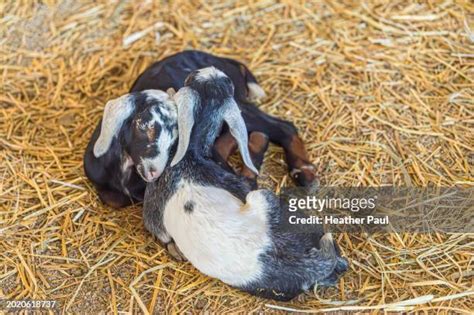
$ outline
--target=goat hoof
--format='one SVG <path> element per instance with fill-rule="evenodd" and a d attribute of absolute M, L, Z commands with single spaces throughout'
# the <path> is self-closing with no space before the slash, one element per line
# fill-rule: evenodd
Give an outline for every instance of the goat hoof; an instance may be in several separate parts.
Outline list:
<path fill-rule="evenodd" d="M 166 247 L 168 252 L 172 258 L 179 262 L 183 262 L 187 261 L 186 257 L 185 257 L 174 242 L 171 242 L 166 245 Z"/>
<path fill-rule="evenodd" d="M 309 187 L 313 186 L 318 183 L 316 172 L 316 167 L 313 165 L 308 163 L 298 168 L 291 170 L 290 174 L 293 179 L 298 186 Z"/>
<path fill-rule="evenodd" d="M 109 190 L 99 190 L 99 197 L 102 202 L 111 207 L 115 209 L 119 209 L 125 207 L 126 207 L 132 204 L 130 197 L 129 197 L 124 194 L 115 191 Z"/>

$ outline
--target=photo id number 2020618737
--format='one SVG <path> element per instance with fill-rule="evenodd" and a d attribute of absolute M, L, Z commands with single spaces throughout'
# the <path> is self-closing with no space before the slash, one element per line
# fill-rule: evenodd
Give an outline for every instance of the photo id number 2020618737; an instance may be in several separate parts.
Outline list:
<path fill-rule="evenodd" d="M 53 300 L 4 300 L 1 302 L 3 302 L 0 309 L 9 310 L 15 310 L 36 309 L 53 309 L 57 307 L 58 305 L 57 301 Z"/>

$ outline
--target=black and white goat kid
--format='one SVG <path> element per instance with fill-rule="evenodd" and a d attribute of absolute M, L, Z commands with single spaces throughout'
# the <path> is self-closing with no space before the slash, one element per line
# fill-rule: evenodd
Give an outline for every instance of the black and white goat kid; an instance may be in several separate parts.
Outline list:
<path fill-rule="evenodd" d="M 236 140 L 244 162 L 249 169 L 257 173 L 248 150 L 248 135 L 240 110 L 233 97 L 233 83 L 222 71 L 210 67 L 193 72 L 186 80 L 185 87 L 181 88 L 174 97 L 178 112 L 178 146 L 171 164 L 155 182 L 147 185 L 144 203 L 144 222 L 147 229 L 165 244 L 175 243 L 184 256 L 201 272 L 255 295 L 280 300 L 289 300 L 315 284 L 332 285 L 347 268 L 347 261 L 339 255 L 337 247 L 330 234 L 319 231 L 311 234 L 283 232 L 280 228 L 281 212 L 279 198 L 269 190 L 251 190 L 250 185 L 240 176 L 226 171 L 211 159 L 213 144 L 225 121 Z"/>
<path fill-rule="evenodd" d="M 158 90 L 145 90 L 145 91 L 130 93 L 108 102 L 105 107 L 103 117 L 95 131 L 84 155 L 84 167 L 87 177 L 94 183 L 102 200 L 108 204 L 118 208 L 129 204 L 133 201 L 142 201 L 145 189 L 145 181 L 153 181 L 162 173 L 168 162 L 170 152 L 177 139 L 176 106 L 168 93 Z"/>

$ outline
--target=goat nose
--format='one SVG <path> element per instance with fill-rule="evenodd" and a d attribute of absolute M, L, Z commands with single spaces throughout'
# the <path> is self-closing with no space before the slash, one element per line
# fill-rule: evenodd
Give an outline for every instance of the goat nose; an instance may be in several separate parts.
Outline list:
<path fill-rule="evenodd" d="M 150 172 L 152 179 L 157 179 L 159 177 L 160 173 L 157 171 L 155 170 Z"/>
<path fill-rule="evenodd" d="M 146 173 L 146 177 L 147 181 L 151 182 L 155 180 L 159 177 L 160 173 L 156 170 L 155 169 L 151 169 L 147 172 Z"/>

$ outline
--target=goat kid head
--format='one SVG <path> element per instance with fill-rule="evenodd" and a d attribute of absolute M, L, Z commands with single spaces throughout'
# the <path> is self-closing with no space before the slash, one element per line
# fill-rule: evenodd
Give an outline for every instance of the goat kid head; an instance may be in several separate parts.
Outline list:
<path fill-rule="evenodd" d="M 128 94 L 108 102 L 105 107 L 102 121 L 100 134 L 94 146 L 93 153 L 97 158 L 105 154 L 109 149 L 113 141 L 114 137 L 118 137 L 122 129 L 120 137 L 122 148 L 122 170 L 135 166 L 138 173 L 146 182 L 152 182 L 158 178 L 166 167 L 171 149 L 176 140 L 177 132 L 177 120 L 175 104 L 167 93 L 157 90 L 148 90 L 138 93 Z M 131 119 L 129 128 L 122 130 L 124 123 Z"/>
<path fill-rule="evenodd" d="M 178 91 L 174 96 L 178 113 L 178 129 L 179 139 L 177 151 L 171 163 L 172 167 L 182 160 L 188 150 L 194 126 L 195 133 L 200 127 L 202 132 L 214 135 L 212 136 L 194 140 L 199 141 L 210 142 L 203 144 L 209 148 L 212 146 L 222 126 L 223 122 L 227 124 L 232 135 L 236 139 L 244 164 L 257 175 L 258 173 L 250 157 L 248 146 L 248 135 L 244 120 L 241 115 L 240 110 L 233 96 L 234 92 L 234 86 L 230 78 L 226 76 L 223 72 L 213 67 L 208 67 L 193 72 L 185 79 L 185 86 Z"/>

